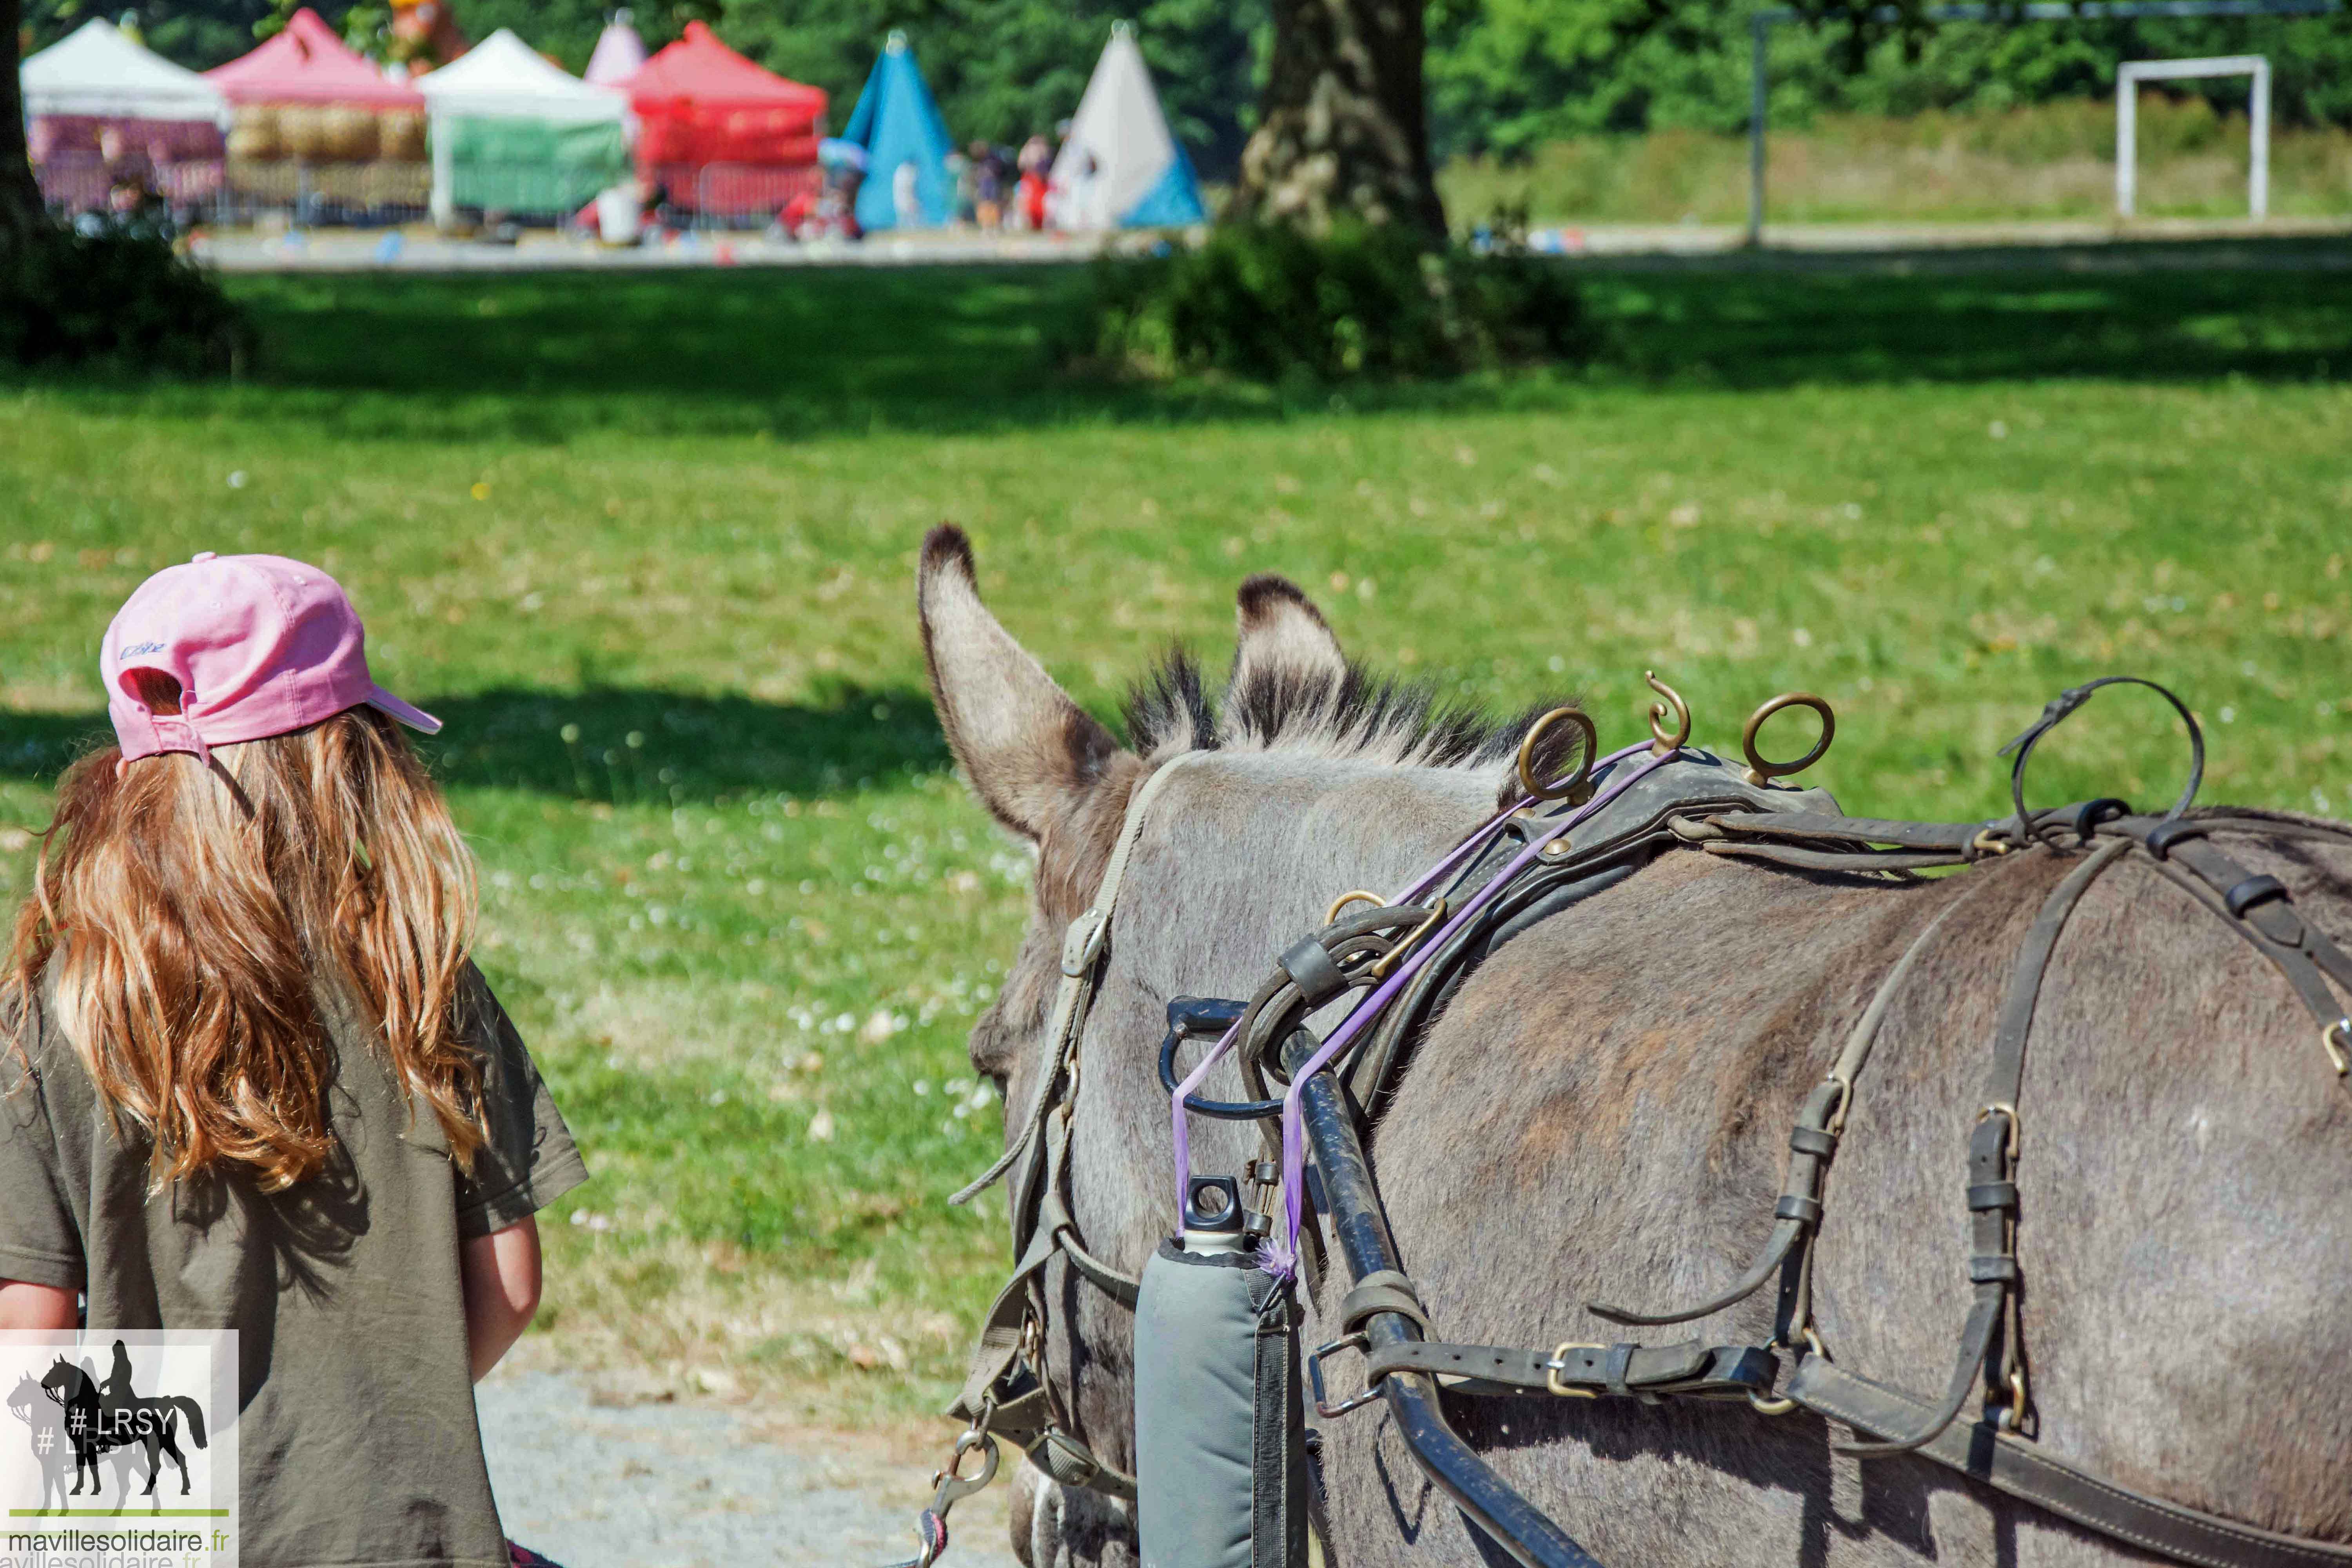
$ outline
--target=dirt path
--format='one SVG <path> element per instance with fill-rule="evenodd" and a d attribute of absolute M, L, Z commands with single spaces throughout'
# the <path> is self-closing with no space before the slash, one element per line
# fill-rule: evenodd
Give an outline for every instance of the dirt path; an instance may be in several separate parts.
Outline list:
<path fill-rule="evenodd" d="M 502 1521 L 510 1536 L 569 1568 L 728 1568 L 740 1564 L 831 1564 L 867 1568 L 905 1558 L 913 1551 L 912 1521 L 926 1494 L 922 1460 L 906 1461 L 904 1438 L 781 1426 L 744 1406 L 704 1402 L 620 1403 L 589 1378 L 563 1372 L 525 1371 L 495 1374 L 477 1389 L 483 1435 Z M 1006 1533 L 1005 1483 L 959 1506 L 947 1568 L 1014 1568 Z"/>

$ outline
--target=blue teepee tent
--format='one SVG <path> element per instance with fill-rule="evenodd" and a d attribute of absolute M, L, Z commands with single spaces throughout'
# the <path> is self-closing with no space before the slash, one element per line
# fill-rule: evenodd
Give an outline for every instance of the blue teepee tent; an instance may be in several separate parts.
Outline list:
<path fill-rule="evenodd" d="M 856 202 L 859 226 L 869 233 L 901 226 L 900 195 L 909 195 L 920 226 L 943 226 L 951 216 L 954 193 L 945 161 L 954 145 L 903 33 L 892 31 L 866 83 L 841 139 L 865 148 L 867 157 L 866 174 Z M 911 177 L 900 173 L 911 163 Z"/>

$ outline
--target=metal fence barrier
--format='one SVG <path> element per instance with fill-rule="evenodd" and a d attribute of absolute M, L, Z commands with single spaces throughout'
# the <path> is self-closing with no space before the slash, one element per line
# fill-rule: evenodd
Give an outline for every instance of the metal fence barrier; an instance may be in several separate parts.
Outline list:
<path fill-rule="evenodd" d="M 712 163 L 705 165 L 656 165 L 649 173 L 667 193 L 668 207 L 697 229 L 764 228 L 788 205 L 803 195 L 814 198 L 824 184 L 822 171 L 814 165 L 780 166 Z"/>
<path fill-rule="evenodd" d="M 180 223 L 243 226 L 277 220 L 296 226 L 382 227 L 425 221 L 431 216 L 432 166 L 429 163 L 384 160 L 344 163 L 230 158 L 157 163 L 142 156 L 108 160 L 94 153 L 55 153 L 35 166 L 45 202 L 62 217 L 121 209 L 143 193 L 160 198 Z M 705 165 L 658 165 L 647 172 L 659 190 L 669 223 L 701 230 L 764 229 L 796 200 L 816 196 L 824 178 L 818 167 L 715 163 Z M 549 188 L 549 171 L 540 166 L 474 163 L 459 182 L 459 189 L 530 191 Z M 565 226 L 595 195 L 589 190 L 557 211 L 526 211 L 460 206 L 461 215 L 541 226 Z"/>
<path fill-rule="evenodd" d="M 54 153 L 35 166 L 37 183 L 47 206 L 67 216 L 110 210 L 118 189 L 152 192 L 177 212 L 205 209 L 219 200 L 225 166 L 218 159 L 155 163 L 142 155 L 110 162 L 96 153 Z"/>

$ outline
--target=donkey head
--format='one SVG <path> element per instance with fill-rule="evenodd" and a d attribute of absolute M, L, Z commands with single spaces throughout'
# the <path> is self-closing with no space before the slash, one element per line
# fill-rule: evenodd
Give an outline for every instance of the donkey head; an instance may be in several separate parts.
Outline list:
<path fill-rule="evenodd" d="M 1325 620 L 1299 590 L 1279 577 L 1255 576 L 1240 587 L 1236 657 L 1219 711 L 1212 709 L 1196 668 L 1178 655 L 1137 687 L 1127 703 L 1128 745 L 1078 706 L 982 605 L 965 536 L 943 527 L 926 539 L 919 572 L 919 608 L 932 693 L 948 741 L 981 803 L 1036 855 L 1030 923 L 997 997 L 970 1037 L 973 1065 L 1002 1086 L 1010 1137 L 1034 1100 L 1066 925 L 1092 904 L 1137 784 L 1184 752 L 1215 752 L 1171 779 L 1154 802 L 1129 866 L 1102 976 L 1080 1047 L 1068 1179 L 1071 1205 L 1090 1250 L 1133 1272 L 1176 1221 L 1169 1109 L 1155 1061 L 1168 1000 L 1178 994 L 1245 996 L 1265 977 L 1275 952 L 1321 921 L 1337 892 L 1401 885 L 1493 807 L 1523 724 L 1492 725 L 1367 675 L 1347 660 Z M 1082 1436 L 1105 1458 L 1126 1467 L 1131 1458 L 1131 1320 L 1090 1287 L 1058 1271 L 1048 1275 L 1047 1362 Z M 1033 1566 L 1129 1560 L 1129 1526 L 1099 1500 L 1025 1474 L 1015 1544 Z M 1195 1169 L 1228 1173 L 1259 1152 L 1255 1129 L 1225 1122 L 1195 1127 Z M 1222 1068 L 1205 1092 L 1238 1099 L 1239 1077 Z"/>

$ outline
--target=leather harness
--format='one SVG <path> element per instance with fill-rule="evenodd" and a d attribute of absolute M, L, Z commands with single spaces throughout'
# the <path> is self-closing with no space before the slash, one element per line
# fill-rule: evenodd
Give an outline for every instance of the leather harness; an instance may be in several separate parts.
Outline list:
<path fill-rule="evenodd" d="M 1844 1451 L 1866 1458 L 1915 1452 L 2096 1532 L 2201 1568 L 2352 1568 L 2352 1546 L 2276 1534 L 2146 1495 L 2085 1471 L 2037 1447 L 2018 1319 L 2017 1161 L 2025 1050 L 2044 977 L 2067 920 L 2094 882 L 2120 859 L 2136 854 L 2271 962 L 2314 1016 L 2329 1068 L 2341 1084 L 2352 1074 L 2352 1018 L 2332 985 L 2352 995 L 2352 959 L 2296 910 L 2284 885 L 2231 859 L 2215 837 L 2252 833 L 2352 844 L 2352 830 L 2247 811 L 2186 816 L 2202 770 L 2202 739 L 2184 706 L 2194 752 L 2188 788 L 2168 813 L 2151 817 L 2109 799 L 2033 813 L 2023 805 L 2023 773 L 2034 744 L 2113 677 L 2063 692 L 2011 747 L 2015 819 L 1938 825 L 1845 816 L 1826 795 L 1740 779 L 1719 757 L 1661 742 L 1660 759 L 1550 843 L 1444 941 L 1337 1064 L 1366 1125 L 1384 1109 L 1422 1026 L 1477 964 L 1509 939 L 1679 847 L 1882 883 L 2021 852 L 2074 860 L 2044 900 L 2013 963 L 1969 1142 L 1969 1307 L 1948 1384 L 1930 1399 L 1832 1363 L 1811 1324 L 1811 1270 L 1827 1173 L 1891 1001 L 1969 893 L 1946 906 L 1885 973 L 1825 1080 L 1801 1105 L 1769 1233 L 1750 1268 L 1723 1290 L 1690 1307 L 1652 1312 L 1591 1302 L 1594 1314 L 1626 1324 L 1664 1325 L 1706 1317 L 1778 1280 L 1774 1336 L 1763 1346 L 1563 1344 L 1549 1351 L 1440 1342 L 1409 1276 L 1388 1268 L 1355 1280 L 1339 1305 L 1339 1337 L 1308 1358 L 1315 1403 L 1328 1419 L 1369 1402 L 1387 1376 L 1416 1373 L 1459 1395 L 1745 1400 L 1768 1415 L 1804 1407 L 1861 1434 Z M 923 1530 L 944 1548 L 946 1507 L 994 1472 L 993 1434 L 1013 1438 L 1055 1479 L 1131 1500 L 1134 1479 L 1104 1463 L 1070 1432 L 1043 1365 L 1044 1268 L 1057 1255 L 1098 1289 L 1131 1310 L 1136 1280 L 1085 1250 L 1064 1193 L 1078 1048 L 1129 858 L 1160 785 L 1197 752 L 1165 763 L 1136 791 L 1093 908 L 1070 926 L 1032 1106 L 1007 1153 L 956 1202 L 1013 1170 L 1015 1272 L 989 1311 L 965 1387 L 950 1412 L 971 1424 L 956 1451 L 987 1447 L 985 1473 L 965 1482 L 951 1460 Z M 1172 1003 L 1163 1079 L 1178 1041 L 1231 1027 L 1252 1101 L 1232 1106 L 1187 1101 L 1194 1112 L 1260 1120 L 1275 1106 L 1266 1079 L 1297 1054 L 1307 1012 L 1388 968 L 1441 922 L 1445 899 L 1339 917 L 1283 954 L 1276 973 L 1248 1004 Z M 1497 867 L 1548 831 L 1531 801 L 1454 873 L 1444 895 L 1488 883 Z M 1334 1405 L 1325 1396 L 1321 1362 L 1342 1348 L 1367 1349 L 1366 1324 L 1383 1316 L 1408 1331 L 1367 1353 L 1365 1391 Z M 1307 1226 L 1305 1265 L 1319 1274 L 1318 1226 Z M 1975 1392 L 1985 1413 L 1961 1419 Z"/>

